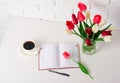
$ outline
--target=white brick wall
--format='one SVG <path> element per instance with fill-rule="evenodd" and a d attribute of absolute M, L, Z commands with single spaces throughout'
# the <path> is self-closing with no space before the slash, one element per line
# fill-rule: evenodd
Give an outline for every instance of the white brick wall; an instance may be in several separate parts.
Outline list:
<path fill-rule="evenodd" d="M 102 16 L 110 20 L 112 20 L 113 24 L 118 27 L 119 25 L 119 18 L 120 11 L 119 13 L 120 4 L 119 6 L 120 0 L 0 0 L 0 25 L 3 24 L 1 25 L 5 24 L 14 16 L 26 17 L 38 19 L 43 19 L 48 20 L 65 22 L 66 19 L 71 19 L 71 13 L 75 12 L 75 14 L 78 10 L 77 5 L 79 1 L 86 3 L 88 7 L 91 11 L 92 14 L 98 13 L 102 14 Z"/>

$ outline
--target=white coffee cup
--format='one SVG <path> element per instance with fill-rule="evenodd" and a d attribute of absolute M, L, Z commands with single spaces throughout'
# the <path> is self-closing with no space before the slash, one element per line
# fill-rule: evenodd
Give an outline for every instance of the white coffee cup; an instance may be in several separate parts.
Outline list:
<path fill-rule="evenodd" d="M 37 44 L 34 40 L 29 40 L 24 42 L 23 43 L 21 49 L 22 54 L 26 55 L 27 56 L 34 56 L 38 55 L 39 48 Z"/>

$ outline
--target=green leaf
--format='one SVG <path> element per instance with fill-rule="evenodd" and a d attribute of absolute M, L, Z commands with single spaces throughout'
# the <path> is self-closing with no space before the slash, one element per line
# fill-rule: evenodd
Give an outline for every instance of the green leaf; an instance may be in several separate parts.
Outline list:
<path fill-rule="evenodd" d="M 86 22 L 83 22 L 85 28 L 90 27 Z"/>
<path fill-rule="evenodd" d="M 88 70 L 79 62 L 78 63 L 79 67 L 82 71 L 83 72 L 86 74 L 89 74 Z"/>
<path fill-rule="evenodd" d="M 89 21 L 92 27 L 93 24 L 91 20 L 91 18 L 89 18 Z"/>
<path fill-rule="evenodd" d="M 94 40 L 96 40 L 98 38 L 102 31 L 97 31 L 99 32 L 95 33 L 93 41 Z"/>
<path fill-rule="evenodd" d="M 101 30 L 104 31 L 109 28 L 112 24 L 108 25 L 105 29 Z"/>
<path fill-rule="evenodd" d="M 94 41 L 104 41 L 103 38 L 98 38 Z"/>
<path fill-rule="evenodd" d="M 94 23 L 90 25 L 92 26 L 89 26 L 92 28 L 95 24 Z"/>
<path fill-rule="evenodd" d="M 84 37 L 84 40 L 86 38 L 86 34 L 83 27 L 82 22 L 80 22 L 80 24 L 78 28 L 79 31 L 82 37 Z"/>
<path fill-rule="evenodd" d="M 84 40 L 84 39 L 85 38 L 80 35 L 74 30 L 73 29 L 74 32 L 72 33 L 78 36 Z"/>
<path fill-rule="evenodd" d="M 90 74 L 88 70 L 84 65 L 79 62 L 76 63 L 78 64 L 80 69 L 82 69 L 80 70 L 91 78 L 94 79 Z"/>
<path fill-rule="evenodd" d="M 104 31 L 109 28 L 112 24 L 109 25 L 104 29 L 100 31 L 99 30 L 96 34 L 95 32 L 95 35 L 93 40 L 95 40 L 99 37 L 102 32 L 103 31 Z"/>

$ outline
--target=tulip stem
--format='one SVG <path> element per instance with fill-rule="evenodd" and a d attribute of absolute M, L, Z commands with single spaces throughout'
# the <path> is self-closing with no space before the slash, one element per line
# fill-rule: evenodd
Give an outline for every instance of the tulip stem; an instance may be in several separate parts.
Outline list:
<path fill-rule="evenodd" d="M 81 35 L 80 35 L 74 30 L 72 31 L 76 32 L 74 33 L 83 39 L 84 40 L 86 39 Z M 79 27 L 80 26 L 76 25 L 78 29 L 79 32 Z"/>
<path fill-rule="evenodd" d="M 92 27 L 92 22 L 90 18 L 89 19 L 89 20 Z"/>
<path fill-rule="evenodd" d="M 94 79 L 89 73 L 88 76 L 92 79 Z"/>
<path fill-rule="evenodd" d="M 77 26 L 76 24 L 77 28 L 79 28 L 78 24 Z"/>
<path fill-rule="evenodd" d="M 86 24 L 88 21 L 88 19 L 86 19 Z"/>
<path fill-rule="evenodd" d="M 90 74 L 88 70 L 81 62 L 77 62 L 76 60 L 71 57 L 70 58 L 73 62 L 77 63 L 82 72 L 89 76 L 91 79 L 94 79 Z"/>
<path fill-rule="evenodd" d="M 74 62 L 76 63 L 78 62 L 71 57 L 70 59 Z"/>
<path fill-rule="evenodd" d="M 83 37 L 76 32 L 77 31 L 73 30 L 75 32 L 73 34 L 77 35 L 84 40 L 84 37 Z"/>
<path fill-rule="evenodd" d="M 93 33 L 92 38 L 93 41 L 94 39 L 95 33 Z"/>
<path fill-rule="evenodd" d="M 89 38 L 89 35 L 87 33 L 87 38 Z"/>

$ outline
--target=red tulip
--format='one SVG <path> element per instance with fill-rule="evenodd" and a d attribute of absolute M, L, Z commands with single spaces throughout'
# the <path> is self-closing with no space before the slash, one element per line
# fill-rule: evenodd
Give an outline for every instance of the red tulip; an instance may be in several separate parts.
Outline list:
<path fill-rule="evenodd" d="M 102 36 L 106 36 L 107 35 L 106 31 L 103 31 L 102 34 Z"/>
<path fill-rule="evenodd" d="M 76 14 L 72 14 L 72 20 L 75 25 L 78 24 L 78 21 L 75 15 Z"/>
<path fill-rule="evenodd" d="M 87 46 L 91 46 L 92 44 L 91 45 L 91 40 L 90 39 L 86 39 L 85 42 L 87 45 Z"/>
<path fill-rule="evenodd" d="M 89 36 L 92 36 L 92 28 L 86 28 L 85 31 Z"/>
<path fill-rule="evenodd" d="M 107 31 L 108 36 L 109 35 L 113 35 L 110 33 L 113 31 L 109 30 L 111 31 Z"/>
<path fill-rule="evenodd" d="M 66 21 L 66 25 L 68 29 L 69 30 L 73 30 L 74 28 L 74 23 L 73 25 L 72 21 Z"/>
<path fill-rule="evenodd" d="M 102 19 L 101 15 L 95 15 L 93 19 L 93 21 L 95 24 L 99 24 L 101 21 L 101 17 Z"/>
<path fill-rule="evenodd" d="M 63 56 L 67 59 L 71 58 L 70 57 L 70 54 L 68 52 L 64 51 Z"/>
<path fill-rule="evenodd" d="M 81 22 L 85 20 L 85 17 L 82 12 L 78 11 L 77 19 Z"/>
<path fill-rule="evenodd" d="M 78 8 L 82 11 L 83 11 L 87 10 L 87 6 L 83 3 L 82 2 L 78 3 Z"/>
<path fill-rule="evenodd" d="M 102 36 L 105 36 L 112 35 L 111 32 L 112 31 L 102 31 Z"/>

